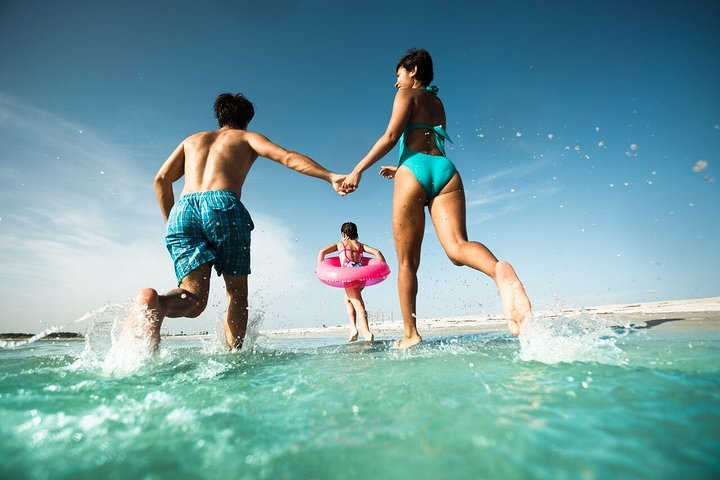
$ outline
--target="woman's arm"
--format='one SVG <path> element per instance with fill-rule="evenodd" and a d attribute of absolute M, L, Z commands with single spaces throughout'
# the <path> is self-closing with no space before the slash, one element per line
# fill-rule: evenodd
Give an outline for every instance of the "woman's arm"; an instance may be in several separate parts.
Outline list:
<path fill-rule="evenodd" d="M 363 244 L 363 251 L 364 251 L 372 255 L 377 258 L 383 262 L 385 262 L 385 261 L 384 257 L 380 251 L 376 249 L 365 244 Z"/>
<path fill-rule="evenodd" d="M 385 132 L 376 142 L 365 157 L 360 161 L 349 175 L 345 179 L 342 186 L 345 190 L 351 191 L 357 188 L 363 172 L 387 154 L 396 144 L 402 134 L 412 115 L 412 97 L 409 89 L 401 89 L 396 94 L 393 106 L 391 117 L 387 128 Z"/>
<path fill-rule="evenodd" d="M 317 262 L 318 264 L 324 260 L 325 256 L 332 252 L 337 251 L 337 244 L 333 244 L 324 248 L 318 253 L 318 257 Z"/>

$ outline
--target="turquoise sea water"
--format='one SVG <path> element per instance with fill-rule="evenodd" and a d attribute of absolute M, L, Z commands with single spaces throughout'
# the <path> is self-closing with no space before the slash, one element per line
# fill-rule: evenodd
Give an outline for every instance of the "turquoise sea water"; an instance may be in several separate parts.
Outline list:
<path fill-rule="evenodd" d="M 704 320 L 691 329 L 670 328 L 666 325 L 638 329 L 609 328 L 592 319 L 558 319 L 534 326 L 522 342 L 506 334 L 491 333 L 434 337 L 408 352 L 392 349 L 389 339 L 369 344 L 342 344 L 340 339 L 273 340 L 260 337 L 249 350 L 236 355 L 221 352 L 215 340 L 164 338 L 160 355 L 151 358 L 111 344 L 108 323 L 97 322 L 85 341 L 40 341 L 0 351 L 0 479 L 119 478 L 389 478 L 589 479 L 616 478 L 718 478 L 720 470 L 720 336 L 716 319 Z"/>

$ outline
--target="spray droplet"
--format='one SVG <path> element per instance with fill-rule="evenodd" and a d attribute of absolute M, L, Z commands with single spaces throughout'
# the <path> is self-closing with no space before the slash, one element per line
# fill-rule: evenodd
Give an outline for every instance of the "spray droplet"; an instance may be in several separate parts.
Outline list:
<path fill-rule="evenodd" d="M 693 167 L 693 171 L 697 173 L 703 172 L 709 165 L 709 163 L 705 160 L 698 160 Z"/>

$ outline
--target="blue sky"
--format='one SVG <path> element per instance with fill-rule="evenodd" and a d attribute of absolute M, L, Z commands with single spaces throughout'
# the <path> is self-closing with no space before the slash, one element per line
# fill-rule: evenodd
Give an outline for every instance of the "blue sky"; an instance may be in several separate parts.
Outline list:
<path fill-rule="evenodd" d="M 109 302 L 125 302 L 143 285 L 165 290 L 174 287 L 172 266 L 163 244 L 164 225 L 152 189 L 152 177 L 173 148 L 189 133 L 216 128 L 210 107 L 217 93 L 242 91 L 256 104 L 256 116 L 250 128 L 339 172 L 349 171 L 385 129 L 394 93 L 394 65 L 407 48 L 424 47 L 431 52 L 453 142 L 449 155 L 463 175 L 467 194 L 469 235 L 514 264 L 537 308 L 720 296 L 720 194 L 715 179 L 720 173 L 720 4 L 714 1 L 678 2 L 561 1 L 557 2 L 295 2 L 173 2 L 23 1 L 0 1 L 0 331 L 38 331 L 51 325 L 63 325 Z M 350 219 L 358 224 L 362 241 L 382 250 L 396 271 L 390 220 L 391 184 L 368 170 L 357 193 L 341 199 L 325 184 L 260 159 L 252 170 L 242 196 L 255 221 L 250 299 L 252 312 L 269 329 L 345 323 L 340 293 L 313 278 L 316 251 L 337 239 L 340 224 Z M 420 274 L 419 317 L 497 314 L 501 308 L 494 288 L 482 274 L 450 265 L 428 223 Z M 166 321 L 169 331 L 211 331 L 225 306 L 220 282 L 214 282 L 210 306 L 200 319 Z M 365 291 L 370 316 L 399 319 L 394 274 L 389 281 Z M 395 150 L 377 165 L 397 162 Z"/>

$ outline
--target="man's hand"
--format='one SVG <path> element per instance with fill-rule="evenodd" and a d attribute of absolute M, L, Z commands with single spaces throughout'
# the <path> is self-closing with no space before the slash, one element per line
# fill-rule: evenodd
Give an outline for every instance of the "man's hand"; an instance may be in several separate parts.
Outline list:
<path fill-rule="evenodd" d="M 344 196 L 350 193 L 344 189 L 343 186 L 346 176 L 342 175 L 335 174 L 333 173 L 330 180 L 332 187 L 338 195 Z"/>

